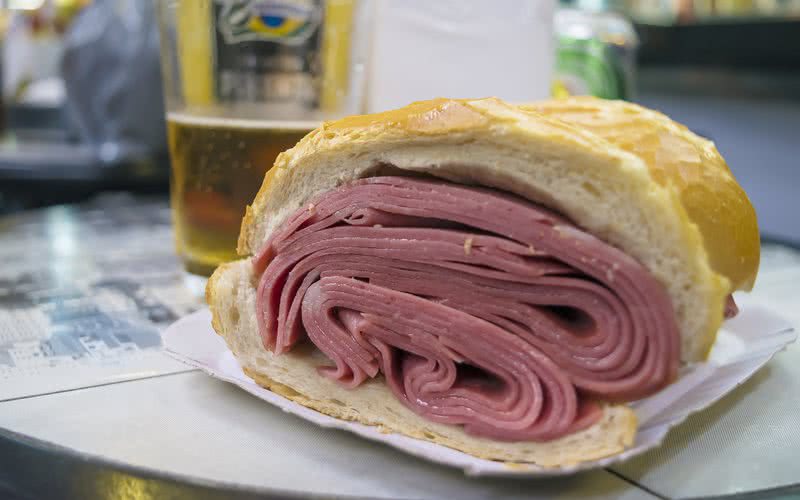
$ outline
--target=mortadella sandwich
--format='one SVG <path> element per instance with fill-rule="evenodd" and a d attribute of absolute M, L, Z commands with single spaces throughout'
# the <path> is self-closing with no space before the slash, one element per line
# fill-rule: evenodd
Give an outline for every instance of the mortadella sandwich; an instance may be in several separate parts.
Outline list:
<path fill-rule="evenodd" d="M 264 387 L 322 413 L 447 446 L 481 458 L 557 467 L 617 454 L 633 443 L 637 426 L 635 415 L 626 403 L 653 395 L 675 380 L 682 364 L 704 361 L 725 316 L 736 314 L 731 292 L 752 288 L 759 262 L 759 237 L 754 209 L 712 143 L 658 113 L 630 104 L 585 97 L 513 106 L 497 99 L 426 101 L 388 112 L 327 122 L 278 157 L 243 220 L 239 244 L 241 260 L 220 266 L 209 281 L 206 294 L 216 328 L 248 375 Z"/>

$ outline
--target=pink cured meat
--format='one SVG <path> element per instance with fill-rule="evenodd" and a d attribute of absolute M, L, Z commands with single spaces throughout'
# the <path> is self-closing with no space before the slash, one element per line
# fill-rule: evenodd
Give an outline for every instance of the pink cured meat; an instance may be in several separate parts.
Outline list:
<path fill-rule="evenodd" d="M 435 422 L 462 425 L 467 433 L 499 440 L 551 440 L 592 425 L 603 413 L 596 401 L 630 401 L 653 394 L 676 378 L 680 358 L 679 335 L 670 300 L 664 289 L 636 260 L 580 229 L 560 215 L 520 198 L 486 189 L 412 178 L 376 177 L 353 182 L 317 197 L 311 204 L 293 214 L 272 236 L 253 262 L 259 279 L 257 306 L 258 325 L 266 348 L 280 355 L 306 337 L 333 362 L 319 369 L 320 373 L 352 388 L 382 374 L 395 396 L 416 413 Z"/>
<path fill-rule="evenodd" d="M 738 314 L 739 310 L 737 305 L 732 295 L 729 295 L 726 300 L 724 311 L 724 318 L 729 319 L 734 317 Z"/>

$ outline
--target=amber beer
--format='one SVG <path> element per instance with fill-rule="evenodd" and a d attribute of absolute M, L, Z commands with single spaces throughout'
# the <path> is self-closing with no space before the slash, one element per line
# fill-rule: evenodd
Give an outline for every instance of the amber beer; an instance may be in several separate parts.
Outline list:
<path fill-rule="evenodd" d="M 291 147 L 318 124 L 311 122 L 272 121 L 205 117 L 173 112 L 167 115 L 169 145 L 172 165 L 171 191 L 173 218 L 177 249 L 188 272 L 197 275 L 209 276 L 219 263 L 237 259 L 236 248 L 241 222 L 246 205 L 251 203 L 262 183 L 264 176 L 279 153 Z"/>
<path fill-rule="evenodd" d="M 367 41 L 371 24 L 367 22 L 371 2 L 355 0 L 155 0 L 159 21 L 163 85 L 171 160 L 171 198 L 177 253 L 186 268 L 185 283 L 191 291 L 201 295 L 205 279 L 221 263 L 238 258 L 235 248 L 246 204 L 251 203 L 276 155 L 292 146 L 324 119 L 334 119 L 361 111 Z"/>

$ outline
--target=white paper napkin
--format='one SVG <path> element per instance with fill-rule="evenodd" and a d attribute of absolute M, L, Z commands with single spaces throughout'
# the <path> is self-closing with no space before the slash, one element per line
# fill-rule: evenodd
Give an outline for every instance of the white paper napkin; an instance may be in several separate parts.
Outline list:
<path fill-rule="evenodd" d="M 182 318 L 169 327 L 163 334 L 166 351 L 178 360 L 201 369 L 212 376 L 234 384 L 289 413 L 321 426 L 343 429 L 372 440 L 379 441 L 421 458 L 463 469 L 468 475 L 497 476 L 547 476 L 568 474 L 618 463 L 659 445 L 671 427 L 680 423 L 692 413 L 706 408 L 748 379 L 774 355 L 796 339 L 797 335 L 791 324 L 767 308 L 745 299 L 736 299 L 740 306 L 739 316 L 725 322 L 707 362 L 686 367 L 677 381 L 654 396 L 632 403 L 638 417 L 640 427 L 632 447 L 617 455 L 568 467 L 546 468 L 531 464 L 516 464 L 512 467 L 503 463 L 474 457 L 444 446 L 397 434 L 385 434 L 370 426 L 337 419 L 305 407 L 261 387 L 245 375 L 225 343 L 210 327 L 210 312 L 205 309 Z"/>

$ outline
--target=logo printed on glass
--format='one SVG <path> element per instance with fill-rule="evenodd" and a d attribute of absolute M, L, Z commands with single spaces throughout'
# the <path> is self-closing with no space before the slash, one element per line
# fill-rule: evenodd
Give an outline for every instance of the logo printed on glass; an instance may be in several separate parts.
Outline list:
<path fill-rule="evenodd" d="M 222 6 L 218 21 L 219 29 L 228 44 L 232 44 L 247 41 L 267 40 L 290 45 L 302 44 L 314 34 L 321 22 L 320 10 L 314 0 L 235 0 L 231 1 L 217 0 Z"/>

